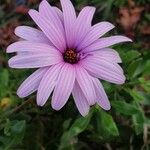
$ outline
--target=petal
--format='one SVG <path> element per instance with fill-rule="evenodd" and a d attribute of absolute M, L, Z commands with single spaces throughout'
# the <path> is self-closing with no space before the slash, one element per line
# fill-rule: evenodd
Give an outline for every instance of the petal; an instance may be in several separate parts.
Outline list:
<path fill-rule="evenodd" d="M 105 48 L 113 45 L 116 44 L 123 42 L 131 42 L 132 40 L 124 36 L 110 36 L 112 37 L 101 38 L 99 39 L 89 46 L 82 50 L 84 52 L 89 52 L 99 50 L 103 48 Z"/>
<path fill-rule="evenodd" d="M 64 24 L 66 35 L 67 45 L 69 48 L 73 48 L 72 47 L 74 43 L 74 34 L 73 30 L 75 26 L 76 14 L 75 10 L 70 0 L 60 0 L 62 7 L 64 19 Z"/>
<path fill-rule="evenodd" d="M 55 46 L 57 48 L 62 52 L 63 51 L 66 49 L 66 44 L 64 36 L 62 32 L 61 33 L 59 29 L 58 31 L 58 28 L 49 20 L 44 17 L 41 16 L 38 12 L 34 10 L 30 10 L 29 13 L 29 14 L 31 17 L 35 22 L 41 29 L 44 33 Z"/>
<path fill-rule="evenodd" d="M 9 66 L 12 68 L 36 68 L 48 66 L 56 64 L 62 62 L 62 58 L 61 56 L 48 53 L 43 53 L 45 54 L 41 53 L 30 53 L 32 54 L 23 55 L 23 54 L 12 57 L 8 62 Z"/>
<path fill-rule="evenodd" d="M 98 79 L 94 78 L 93 79 L 93 84 L 94 84 L 97 97 L 96 100 L 99 106 L 100 106 L 104 109 L 106 110 L 110 110 L 111 106 L 110 107 L 110 103 L 106 94 L 102 85 Z"/>
<path fill-rule="evenodd" d="M 67 101 L 68 100 L 73 88 L 75 80 L 75 70 L 73 66 L 74 65 L 72 65 L 65 63 L 60 72 L 58 78 L 54 91 L 52 98 L 52 108 L 56 110 L 60 110 L 65 104 Z"/>
<path fill-rule="evenodd" d="M 31 94 L 37 90 L 41 80 L 43 76 L 46 72 L 48 69 L 48 67 L 44 67 L 46 68 L 41 68 L 36 71 L 25 80 L 18 89 L 17 91 L 17 95 L 22 98 L 26 97 Z"/>
<path fill-rule="evenodd" d="M 86 116 L 88 114 L 90 107 L 87 101 L 87 100 L 84 95 L 78 83 L 76 81 L 73 89 L 72 94 L 74 98 L 75 103 L 79 111 L 82 116 Z"/>
<path fill-rule="evenodd" d="M 94 57 L 95 56 L 100 58 L 98 59 L 106 59 L 108 61 L 116 63 L 121 63 L 122 61 L 117 51 L 114 50 L 110 48 L 106 48 L 102 49 L 98 51 L 91 52 L 91 53 L 93 56 Z"/>
<path fill-rule="evenodd" d="M 62 11 L 58 8 L 57 7 L 53 7 L 53 8 L 58 16 L 62 23 L 63 25 L 63 15 Z"/>
<path fill-rule="evenodd" d="M 53 22 L 53 24 L 57 29 L 58 30 L 60 31 L 58 32 L 62 32 L 65 37 L 64 32 L 64 28 L 62 22 L 59 17 L 56 11 L 56 8 L 54 8 L 51 6 L 50 5 L 46 0 L 44 0 L 40 3 L 39 8 L 39 14 L 40 12 L 41 16 L 46 17 L 46 19 L 50 21 L 52 24 Z"/>
<path fill-rule="evenodd" d="M 12 44 L 9 46 L 8 47 L 6 51 L 8 52 L 6 53 L 21 52 L 32 52 L 36 53 L 40 52 L 47 53 L 57 54 L 61 54 L 56 48 L 47 44 L 41 43 L 37 43 L 26 41 L 20 41 L 16 42 Z"/>
<path fill-rule="evenodd" d="M 95 41 L 102 36 L 114 28 L 114 25 L 108 22 L 101 22 L 97 24 L 96 24 L 93 26 L 91 28 L 87 35 L 86 35 L 84 39 L 79 45 L 77 49 L 80 50 L 81 50 L 93 43 Z"/>
<path fill-rule="evenodd" d="M 87 100 L 89 104 L 90 105 L 94 105 L 95 103 L 96 96 L 95 92 L 94 87 L 91 76 L 89 75 L 85 69 L 80 66 L 76 66 L 76 79 L 79 85 Z"/>
<path fill-rule="evenodd" d="M 53 90 L 55 86 L 56 82 L 57 79 L 61 68 L 63 64 L 59 64 L 55 65 L 49 68 L 49 69 L 44 75 L 42 79 L 38 88 L 37 99 L 37 103 L 39 106 L 43 106 L 46 102 Z"/>
<path fill-rule="evenodd" d="M 82 41 L 85 36 L 89 31 L 91 27 L 91 23 L 93 18 L 93 16 L 95 12 L 95 8 L 93 7 L 92 7 L 86 6 L 88 7 L 84 7 L 81 12 L 80 12 L 78 17 L 76 21 L 75 28 L 75 41 L 76 39 L 74 47 L 77 47 L 80 42 Z"/>
<path fill-rule="evenodd" d="M 123 84 L 125 81 L 125 76 L 124 76 L 122 68 L 117 64 L 115 63 L 109 62 L 111 61 L 107 61 L 104 59 L 99 59 L 98 57 L 94 57 L 90 56 L 91 57 L 88 57 L 80 62 L 83 67 L 92 75 L 95 77 L 99 78 L 103 80 L 105 80 L 109 82 L 119 84 Z"/>
<path fill-rule="evenodd" d="M 15 34 L 21 38 L 25 40 L 33 42 L 37 42 L 44 43 L 52 45 L 52 44 L 49 40 L 44 34 L 43 32 L 37 29 L 27 26 L 20 26 L 15 29 Z"/>

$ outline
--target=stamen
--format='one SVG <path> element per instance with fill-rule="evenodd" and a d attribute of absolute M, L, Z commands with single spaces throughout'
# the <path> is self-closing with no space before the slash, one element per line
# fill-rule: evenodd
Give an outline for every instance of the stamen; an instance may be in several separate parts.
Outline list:
<path fill-rule="evenodd" d="M 79 61 L 79 57 L 77 53 L 78 52 L 74 52 L 76 51 L 72 49 L 68 49 L 67 51 L 66 49 L 66 53 L 65 51 L 63 58 L 64 56 L 64 61 L 68 62 L 69 63 L 74 64 L 78 62 Z"/>

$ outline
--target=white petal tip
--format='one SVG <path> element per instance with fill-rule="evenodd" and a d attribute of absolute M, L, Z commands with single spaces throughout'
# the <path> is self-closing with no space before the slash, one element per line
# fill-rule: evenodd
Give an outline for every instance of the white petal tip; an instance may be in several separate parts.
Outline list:
<path fill-rule="evenodd" d="M 111 108 L 111 106 L 109 105 L 101 108 L 105 109 L 103 110 L 109 111 Z"/>
<path fill-rule="evenodd" d="M 43 107 L 45 105 L 43 103 L 37 102 L 37 104 L 39 107 Z"/>
<path fill-rule="evenodd" d="M 121 85 L 125 83 L 126 79 L 126 78 L 123 74 L 122 77 L 117 83 L 116 81 L 116 84 Z"/>
<path fill-rule="evenodd" d="M 102 21 L 105 23 L 112 29 L 116 27 L 111 23 L 107 21 Z"/>
<path fill-rule="evenodd" d="M 12 59 L 8 60 L 8 65 L 10 68 L 14 68 L 15 70 L 15 68 L 19 69 L 21 67 L 18 67 L 15 63 L 15 61 L 11 58 Z"/>
<path fill-rule="evenodd" d="M 133 42 L 130 38 L 123 36 L 121 37 L 123 37 L 125 42 Z"/>
<path fill-rule="evenodd" d="M 8 65 L 10 68 L 14 68 L 13 67 L 11 60 L 8 60 Z"/>
<path fill-rule="evenodd" d="M 8 46 L 6 50 L 7 53 L 11 53 L 11 49 L 12 45 L 11 47 L 12 44 Z"/>
<path fill-rule="evenodd" d="M 125 78 L 119 83 L 120 85 L 125 84 L 126 78 Z"/>
<path fill-rule="evenodd" d="M 95 7 L 91 6 L 86 6 L 85 8 L 91 9 L 91 10 L 95 11 L 97 9 Z M 83 9 L 84 9 L 84 8 L 83 7 Z"/>
<path fill-rule="evenodd" d="M 107 104 L 97 102 L 98 105 L 103 109 L 107 111 L 111 109 L 111 106 L 109 102 L 107 102 Z"/>
<path fill-rule="evenodd" d="M 84 117 L 86 117 L 87 116 L 89 112 L 80 113 L 82 112 L 79 113 Z"/>
<path fill-rule="evenodd" d="M 42 0 L 39 6 L 39 9 L 40 9 L 41 6 L 44 7 L 42 6 L 48 3 L 46 0 Z M 40 11 L 41 10 L 39 10 L 39 11 Z"/>
<path fill-rule="evenodd" d="M 39 12 L 33 9 L 30 9 L 28 12 L 29 15 L 31 16 L 35 14 L 36 13 L 37 13 Z"/>
<path fill-rule="evenodd" d="M 35 11 L 31 9 L 30 9 L 28 12 L 29 16 L 30 15 Z"/>
<path fill-rule="evenodd" d="M 133 42 L 133 40 L 129 38 L 128 39 L 129 42 Z"/>
<path fill-rule="evenodd" d="M 24 95 L 22 95 L 24 94 L 19 91 L 17 91 L 17 94 L 19 98 L 25 98 L 27 96 Z"/>
<path fill-rule="evenodd" d="M 46 103 L 48 99 L 45 99 L 42 95 L 42 97 L 38 95 L 39 94 L 38 92 L 37 97 L 36 101 L 38 106 L 43 107 Z"/>
<path fill-rule="evenodd" d="M 21 28 L 21 26 L 17 26 L 19 27 L 16 27 L 14 31 L 15 35 L 17 35 L 17 37 Z"/>
<path fill-rule="evenodd" d="M 54 110 L 58 111 L 62 108 L 60 108 L 56 105 L 53 104 L 51 105 Z"/>

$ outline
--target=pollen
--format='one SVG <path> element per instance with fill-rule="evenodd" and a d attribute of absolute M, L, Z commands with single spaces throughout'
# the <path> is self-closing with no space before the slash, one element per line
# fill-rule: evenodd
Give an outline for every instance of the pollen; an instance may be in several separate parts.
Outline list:
<path fill-rule="evenodd" d="M 77 63 L 79 59 L 77 53 L 78 52 L 74 52 L 76 51 L 72 49 L 68 49 L 67 51 L 66 49 L 66 53 L 65 51 L 63 58 L 64 56 L 64 61 L 69 63 L 73 64 Z"/>

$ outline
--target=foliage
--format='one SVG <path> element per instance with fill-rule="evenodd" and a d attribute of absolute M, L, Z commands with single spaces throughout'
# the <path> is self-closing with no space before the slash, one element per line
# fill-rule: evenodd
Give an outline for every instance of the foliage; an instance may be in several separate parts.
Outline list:
<path fill-rule="evenodd" d="M 141 149 L 146 150 L 150 149 L 150 141 L 149 137 L 150 123 L 149 115 L 150 109 L 150 52 L 146 42 L 147 40 L 147 36 L 141 32 L 141 26 L 148 22 L 149 14 L 145 11 L 138 24 L 136 21 L 136 28 L 133 29 L 134 33 L 134 40 L 133 44 L 124 44 L 112 47 L 120 53 L 123 63 L 121 64 L 125 72 L 127 79 L 125 85 L 115 85 L 102 81 L 112 106 L 111 110 L 107 112 L 103 110 L 98 106 L 92 107 L 90 113 L 85 118 L 80 116 L 71 97 L 68 103 L 61 111 L 57 112 L 51 109 L 50 99 L 43 108 L 36 106 L 35 94 L 22 100 L 17 97 L 16 92 L 17 89 L 20 84 L 31 72 L 27 70 L 16 70 L 10 69 L 7 65 L 8 57 L 5 53 L 5 50 L 8 44 L 12 43 L 12 31 L 8 34 L 6 39 L 1 35 L 10 29 L 10 24 L 14 24 L 14 20 L 19 24 L 33 25 L 33 22 L 26 16 L 25 9 L 32 8 L 36 8 L 38 1 L 34 0 L 22 1 L 20 0 L 15 3 L 9 0 L 6 1 L 2 0 L 0 7 L 0 57 L 0 136 L 0 150 L 48 150 L 52 149 L 67 150 L 80 150 L 85 149 L 89 150 L 106 149 L 117 149 L 124 150 L 128 149 L 139 150 Z M 85 5 L 93 5 L 97 7 L 97 12 L 94 21 L 108 20 L 118 25 L 118 10 L 124 7 L 128 7 L 128 1 L 124 0 L 78 0 L 73 1 L 78 11 Z M 137 0 L 135 5 L 148 7 L 147 5 L 150 0 Z M 119 28 L 113 31 L 116 33 L 128 34 L 120 24 Z M 22 9 L 24 10 L 16 11 L 16 7 L 21 5 L 23 5 Z M 52 3 L 58 5 L 58 1 L 52 1 Z"/>

